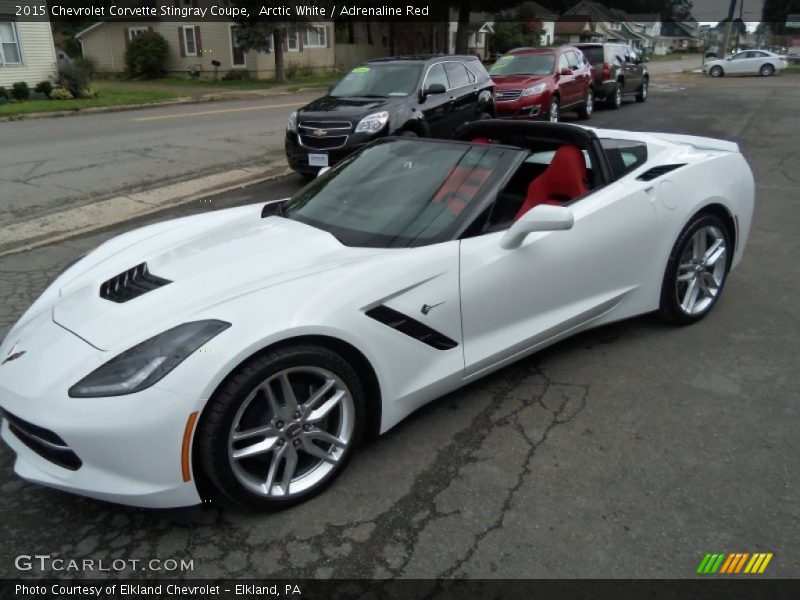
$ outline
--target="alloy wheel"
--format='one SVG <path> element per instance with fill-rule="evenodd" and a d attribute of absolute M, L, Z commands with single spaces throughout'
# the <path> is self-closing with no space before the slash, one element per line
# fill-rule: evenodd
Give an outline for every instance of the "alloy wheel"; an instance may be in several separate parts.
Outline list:
<path fill-rule="evenodd" d="M 266 498 L 285 498 L 310 490 L 325 480 L 345 454 L 353 439 L 355 423 L 355 410 L 352 394 L 340 377 L 321 367 L 306 366 L 286 368 L 270 376 L 254 388 L 243 401 L 233 420 L 228 439 L 228 459 L 235 477 L 249 491 Z"/>
<path fill-rule="evenodd" d="M 622 89 L 620 85 L 615 88 L 614 99 L 614 107 L 619 108 L 622 104 L 623 100 Z"/>
<path fill-rule="evenodd" d="M 594 92 L 590 89 L 587 94 L 585 105 L 585 112 L 588 118 L 593 112 L 594 102 Z"/>
<path fill-rule="evenodd" d="M 727 251 L 725 234 L 717 227 L 709 224 L 695 232 L 685 247 L 678 266 L 675 287 L 676 298 L 681 309 L 686 315 L 695 316 L 702 314 L 710 309 L 721 290 L 727 271 Z"/>
<path fill-rule="evenodd" d="M 553 99 L 550 104 L 549 113 L 549 121 L 554 123 L 559 121 L 559 104 L 557 99 Z"/>

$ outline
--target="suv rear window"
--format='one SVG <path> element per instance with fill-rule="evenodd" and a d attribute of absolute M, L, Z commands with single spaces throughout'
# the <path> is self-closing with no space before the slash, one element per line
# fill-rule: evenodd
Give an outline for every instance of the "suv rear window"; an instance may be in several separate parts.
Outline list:
<path fill-rule="evenodd" d="M 592 64 L 600 64 L 604 62 L 603 53 L 603 48 L 598 46 L 592 46 L 590 47 L 582 47 L 580 48 L 582 52 L 588 61 Z"/>

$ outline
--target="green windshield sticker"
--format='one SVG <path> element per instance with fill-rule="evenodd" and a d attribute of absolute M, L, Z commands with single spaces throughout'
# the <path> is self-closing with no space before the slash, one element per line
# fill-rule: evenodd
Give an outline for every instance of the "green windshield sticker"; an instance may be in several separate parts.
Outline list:
<path fill-rule="evenodd" d="M 358 68 L 354 68 L 352 72 L 355 73 L 365 73 L 369 71 L 369 68 L 367 67 L 356 67 Z"/>
<path fill-rule="evenodd" d="M 497 62 L 503 62 L 512 60 L 516 57 L 509 55 L 505 56 L 503 56 L 499 58 Z"/>

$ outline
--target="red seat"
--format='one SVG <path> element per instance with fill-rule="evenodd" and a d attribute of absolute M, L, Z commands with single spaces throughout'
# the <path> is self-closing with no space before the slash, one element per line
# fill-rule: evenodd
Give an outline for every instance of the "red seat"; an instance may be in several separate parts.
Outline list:
<path fill-rule="evenodd" d="M 528 188 L 525 201 L 514 218 L 517 220 L 534 207 L 540 204 L 560 205 L 583 195 L 587 192 L 587 172 L 583 152 L 576 146 L 561 146 L 555 153 L 552 160 L 544 172 L 532 181 Z"/>
<path fill-rule="evenodd" d="M 492 143 L 492 139 L 487 137 L 476 137 L 471 140 L 472 142 L 473 143 L 488 144 Z"/>
<path fill-rule="evenodd" d="M 459 215 L 466 205 L 475 195 L 480 187 L 492 172 L 486 169 L 474 169 L 466 167 L 454 167 L 450 172 L 447 179 L 432 200 L 437 203 L 443 202 L 447 204 L 453 215 Z"/>

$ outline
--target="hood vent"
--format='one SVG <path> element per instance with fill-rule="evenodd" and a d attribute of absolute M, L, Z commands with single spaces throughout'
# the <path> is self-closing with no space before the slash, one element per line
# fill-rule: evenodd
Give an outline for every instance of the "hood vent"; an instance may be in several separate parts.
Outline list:
<path fill-rule="evenodd" d="M 398 331 L 438 350 L 448 350 L 457 347 L 458 343 L 443 334 L 408 316 L 384 305 L 379 305 L 369 310 L 364 314 Z"/>
<path fill-rule="evenodd" d="M 100 287 L 100 297 L 118 303 L 123 303 L 136 298 L 146 293 L 170 283 L 172 281 L 150 274 L 146 261 L 106 281 Z"/>
<path fill-rule="evenodd" d="M 654 167 L 638 176 L 637 179 L 641 181 L 650 181 L 667 173 L 683 166 L 687 163 L 681 163 L 679 164 L 667 164 Z"/>

